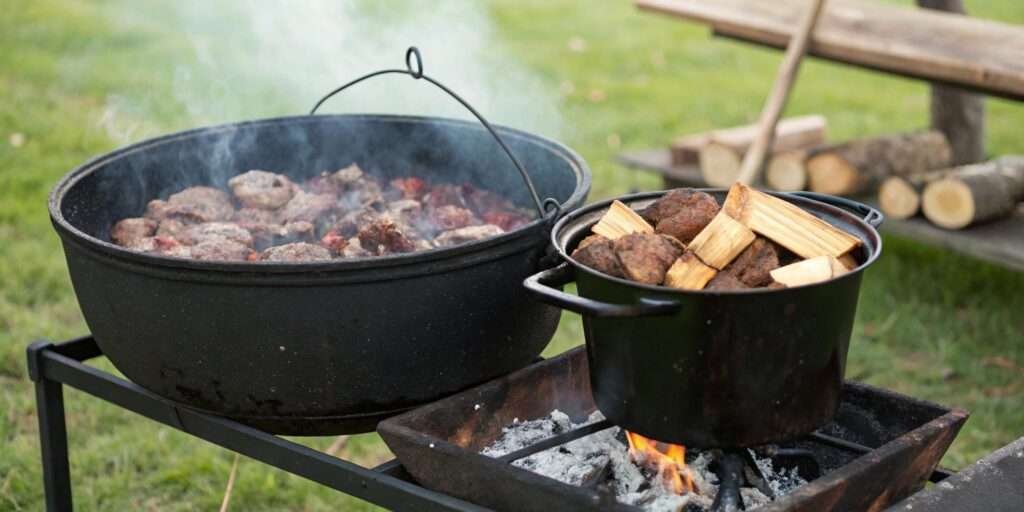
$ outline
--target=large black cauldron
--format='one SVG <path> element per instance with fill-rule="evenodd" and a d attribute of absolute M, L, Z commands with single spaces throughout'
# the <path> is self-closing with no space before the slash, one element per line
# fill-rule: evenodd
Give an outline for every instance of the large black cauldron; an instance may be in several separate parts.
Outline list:
<path fill-rule="evenodd" d="M 169 399 L 279 433 L 320 434 L 370 430 L 382 418 L 524 366 L 537 356 L 553 335 L 561 311 L 533 300 L 519 283 L 539 269 L 552 219 L 542 219 L 498 237 L 453 248 L 369 259 L 302 264 L 202 262 L 135 253 L 109 243 L 109 229 L 116 220 L 141 214 L 147 201 L 196 184 L 223 187 L 230 176 L 254 168 L 283 172 L 296 181 L 353 163 L 388 178 L 412 174 L 439 181 L 464 182 L 500 192 L 524 207 L 534 206 L 519 173 L 486 130 L 473 123 L 432 118 L 368 115 L 284 117 L 201 129 L 148 140 L 96 158 L 62 178 L 50 195 L 49 212 L 63 244 L 73 285 L 86 320 L 102 350 L 119 370 L 138 384 Z M 539 136 L 505 128 L 496 129 L 527 170 L 540 196 L 554 198 L 565 211 L 580 206 L 589 190 L 590 176 L 585 162 L 568 148 Z"/>
<path fill-rule="evenodd" d="M 525 285 L 542 300 L 582 314 L 594 399 L 601 412 L 617 425 L 663 441 L 706 448 L 753 446 L 796 438 L 821 426 L 834 416 L 840 400 L 847 353 L 863 271 L 878 258 L 883 243 L 875 228 L 883 221 L 878 211 L 843 198 L 804 193 L 775 194 L 861 239 L 857 269 L 829 281 L 780 290 L 758 289 L 739 291 L 688 291 L 645 285 L 602 274 L 571 259 L 569 254 L 608 208 L 610 201 L 591 205 L 563 217 L 552 231 L 552 244 L 568 262 L 527 279 Z M 627 205 L 640 210 L 662 194 L 647 193 L 621 198 Z M 558 290 L 573 280 L 577 283 L 579 297 Z M 706 190 L 722 202 L 726 191 Z"/>

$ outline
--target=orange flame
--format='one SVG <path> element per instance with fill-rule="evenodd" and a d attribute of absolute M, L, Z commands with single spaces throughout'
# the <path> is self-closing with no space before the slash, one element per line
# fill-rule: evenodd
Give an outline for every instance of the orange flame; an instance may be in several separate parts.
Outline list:
<path fill-rule="evenodd" d="M 629 453 L 633 462 L 647 467 L 656 473 L 664 486 L 673 493 L 681 495 L 694 491 L 694 487 L 692 476 L 685 463 L 685 446 L 659 442 L 627 430 L 626 434 L 629 445 Z M 659 448 L 664 445 L 664 449 Z"/>

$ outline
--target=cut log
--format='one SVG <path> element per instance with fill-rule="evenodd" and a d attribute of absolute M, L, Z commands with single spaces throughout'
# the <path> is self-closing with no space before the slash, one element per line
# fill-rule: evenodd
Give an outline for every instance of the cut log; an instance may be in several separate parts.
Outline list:
<path fill-rule="evenodd" d="M 719 270 L 724 268 L 749 245 L 753 242 L 756 236 L 751 230 L 725 213 L 719 212 L 705 228 L 698 233 L 690 243 L 689 247 L 704 263 Z"/>
<path fill-rule="evenodd" d="M 782 191 L 799 191 L 805 189 L 807 182 L 807 173 L 805 164 L 806 156 L 806 150 L 793 150 L 775 154 L 771 158 L 765 171 L 765 184 L 772 189 Z"/>
<path fill-rule="evenodd" d="M 1024 199 L 1024 156 L 1006 156 L 989 162 L 960 167 L 943 178 L 929 183 L 925 188 L 922 198 L 922 208 L 925 215 L 932 223 L 947 229 L 961 229 L 974 224 L 1007 216 L 1015 210 L 1018 202 Z"/>
<path fill-rule="evenodd" d="M 775 282 L 791 287 L 806 285 L 826 281 L 847 272 L 846 268 L 836 258 L 829 256 L 819 256 L 781 267 L 770 272 Z"/>
<path fill-rule="evenodd" d="M 879 187 L 878 196 L 879 205 L 885 215 L 895 219 L 904 219 L 912 217 L 918 214 L 920 210 L 921 195 L 926 185 L 931 182 L 947 176 L 952 169 L 941 169 L 912 174 L 904 177 L 896 176 L 891 176 L 885 179 Z"/>
<path fill-rule="evenodd" d="M 672 142 L 670 148 L 672 164 L 676 166 L 698 163 L 700 150 L 711 142 L 716 142 L 732 149 L 742 156 L 752 143 L 757 133 L 757 124 L 717 130 L 680 137 Z M 823 144 L 826 138 L 827 120 L 821 115 L 810 115 L 782 119 L 777 125 L 772 150 L 778 152 L 814 147 Z M 730 185 L 730 181 L 722 186 Z"/>
<path fill-rule="evenodd" d="M 641 216 L 624 204 L 616 200 L 611 205 L 606 213 L 592 229 L 593 233 L 603 236 L 611 240 L 615 240 L 625 235 L 633 233 L 654 233 L 654 228 L 644 220 Z"/>
<path fill-rule="evenodd" d="M 688 251 L 675 261 L 675 263 L 666 271 L 665 285 L 673 288 L 689 290 L 698 290 L 703 289 L 710 280 L 717 274 L 717 270 L 705 264 L 691 251 Z"/>
<path fill-rule="evenodd" d="M 737 183 L 730 190 L 722 208 L 728 215 L 742 223 L 755 232 L 777 243 L 804 258 L 810 258 L 827 255 L 839 258 L 861 244 L 858 238 L 835 227 L 792 204 L 744 185 Z"/>
<path fill-rule="evenodd" d="M 854 140 L 842 144 L 818 148 L 812 151 L 806 163 L 810 190 L 833 195 L 851 195 L 871 190 L 879 185 L 884 178 L 892 175 L 903 176 L 927 170 L 951 166 L 952 153 L 948 142 L 942 133 L 935 131 L 908 133 Z"/>
<path fill-rule="evenodd" d="M 701 173 L 705 183 L 712 187 L 723 187 L 728 186 L 735 181 L 738 176 L 742 159 L 742 153 L 732 147 L 712 141 L 705 145 L 700 151 L 699 156 Z"/>

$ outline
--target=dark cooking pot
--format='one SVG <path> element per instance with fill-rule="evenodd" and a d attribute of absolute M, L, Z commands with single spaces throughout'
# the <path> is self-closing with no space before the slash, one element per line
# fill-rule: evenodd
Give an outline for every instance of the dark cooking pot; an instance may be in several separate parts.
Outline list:
<path fill-rule="evenodd" d="M 786 440 L 808 433 L 831 419 L 838 407 L 850 335 L 863 271 L 879 257 L 882 244 L 876 228 L 883 218 L 875 209 L 845 199 L 808 193 L 775 194 L 861 239 L 863 245 L 856 256 L 860 264 L 855 270 L 827 282 L 779 290 L 763 289 L 730 292 L 688 291 L 645 285 L 605 275 L 573 261 L 569 254 L 604 213 L 611 201 L 587 206 L 564 217 L 551 232 L 552 243 L 567 262 L 526 279 L 524 285 L 543 301 L 582 314 L 594 399 L 601 412 L 615 424 L 662 441 L 702 447 L 745 447 Z M 638 210 L 662 195 L 659 191 L 619 199 Z M 579 296 L 559 291 L 561 287 L 575 280 Z M 724 190 L 705 190 L 722 202 Z"/>
<path fill-rule="evenodd" d="M 228 177 L 252 168 L 285 172 L 294 182 L 354 163 L 387 179 L 413 174 L 427 180 L 462 182 L 500 192 L 525 208 L 537 205 L 511 161 L 488 131 L 491 127 L 456 120 L 384 115 L 338 115 L 278 118 L 199 129 L 148 140 L 96 158 L 62 178 L 51 194 L 48 211 L 62 240 L 70 274 L 84 317 L 105 355 L 131 380 L 163 397 L 279 433 L 320 434 L 371 430 L 379 419 L 527 365 L 542 351 L 556 328 L 561 311 L 533 300 L 520 286 L 522 279 L 539 270 L 554 214 L 499 236 L 459 246 L 400 255 L 316 263 L 231 262 L 194 261 L 133 252 L 108 242 L 110 226 L 121 218 L 141 215 L 148 200 L 199 184 L 224 188 Z M 528 174 L 540 197 L 551 198 L 566 210 L 582 205 L 591 185 L 588 165 L 570 149 L 539 136 L 501 127 L 494 128 Z"/>

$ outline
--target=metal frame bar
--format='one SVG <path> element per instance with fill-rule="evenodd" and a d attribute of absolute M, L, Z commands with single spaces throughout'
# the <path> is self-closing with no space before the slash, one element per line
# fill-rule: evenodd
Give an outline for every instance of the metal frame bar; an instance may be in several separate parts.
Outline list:
<path fill-rule="evenodd" d="M 181 407 L 132 383 L 85 364 L 86 360 L 101 356 L 101 351 L 92 337 L 88 336 L 57 344 L 45 340 L 33 343 L 27 350 L 29 375 L 35 383 L 42 455 L 46 509 L 51 512 L 72 511 L 73 506 L 62 386 L 66 385 L 191 435 L 352 496 L 395 510 L 485 512 L 489 509 L 421 487 L 411 480 L 397 461 L 390 461 L 375 468 L 369 469 L 227 419 Z"/>

